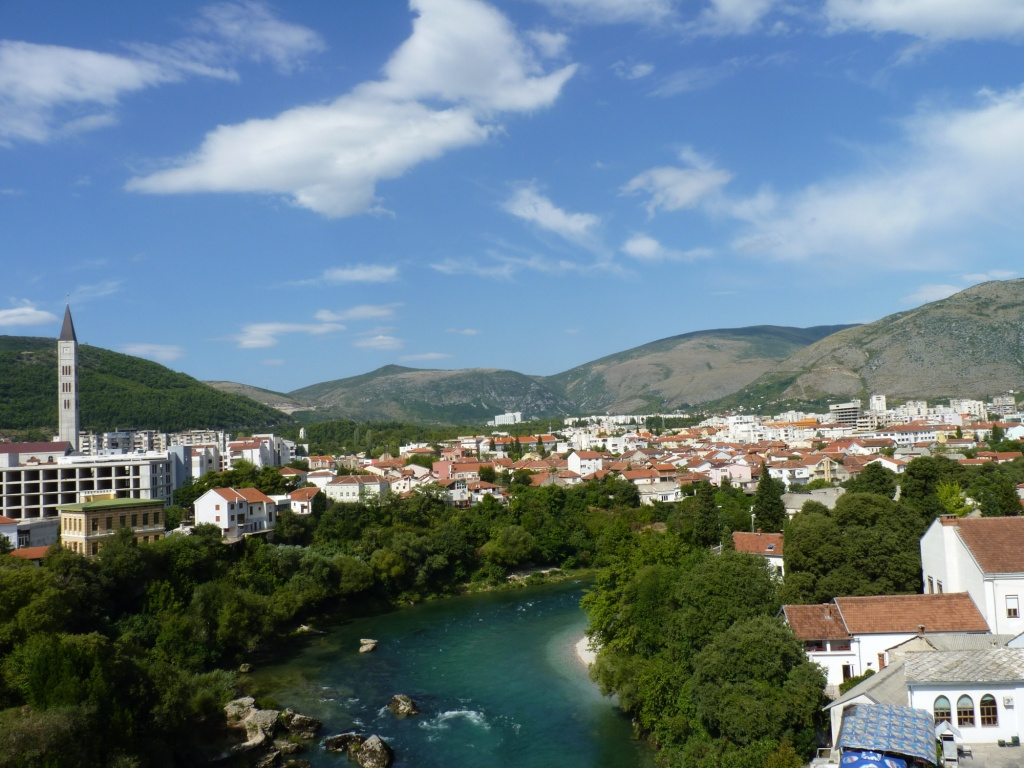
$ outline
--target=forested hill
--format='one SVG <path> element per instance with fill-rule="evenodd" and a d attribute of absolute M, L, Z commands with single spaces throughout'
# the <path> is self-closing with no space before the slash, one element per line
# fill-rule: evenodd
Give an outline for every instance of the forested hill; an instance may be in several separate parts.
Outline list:
<path fill-rule="evenodd" d="M 170 431 L 192 428 L 207 428 L 256 430 L 291 421 L 287 415 L 245 397 L 219 391 L 187 375 L 173 371 L 157 363 L 83 344 L 79 349 L 81 427 L 86 430 L 105 431 L 121 428 L 150 429 Z M 55 339 L 35 337 L 0 336 L 0 430 L 40 430 L 55 434 L 58 422 L 57 403 L 58 371 Z"/>

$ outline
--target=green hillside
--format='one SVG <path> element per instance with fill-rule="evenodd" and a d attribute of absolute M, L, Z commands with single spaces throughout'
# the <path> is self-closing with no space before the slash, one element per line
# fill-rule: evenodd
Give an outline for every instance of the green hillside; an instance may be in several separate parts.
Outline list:
<path fill-rule="evenodd" d="M 515 371 L 493 369 L 425 370 L 389 365 L 363 375 L 318 384 L 288 393 L 291 398 L 316 403 L 316 419 L 340 417 L 363 421 L 400 421 L 424 424 L 456 424 L 481 423 L 505 411 L 522 411 L 525 418 L 541 418 L 575 413 L 575 405 L 552 391 L 540 381 Z M 298 412 L 295 417 L 303 418 L 305 414 Z"/>
<path fill-rule="evenodd" d="M 245 397 L 219 391 L 191 377 L 150 361 L 82 344 L 79 351 L 81 421 L 83 430 L 103 431 L 126 428 L 172 431 L 190 428 L 260 429 L 291 420 L 286 415 Z M 0 430 L 43 430 L 55 433 L 57 426 L 57 389 L 58 385 L 56 343 L 52 338 L 0 336 Z"/>

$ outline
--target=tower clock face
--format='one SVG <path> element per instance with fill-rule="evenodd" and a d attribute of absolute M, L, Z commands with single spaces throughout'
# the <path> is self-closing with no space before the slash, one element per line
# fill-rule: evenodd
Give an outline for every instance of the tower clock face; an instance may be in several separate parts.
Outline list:
<path fill-rule="evenodd" d="M 72 347 L 69 345 L 64 345 L 62 351 L 65 354 L 71 354 L 72 352 Z"/>

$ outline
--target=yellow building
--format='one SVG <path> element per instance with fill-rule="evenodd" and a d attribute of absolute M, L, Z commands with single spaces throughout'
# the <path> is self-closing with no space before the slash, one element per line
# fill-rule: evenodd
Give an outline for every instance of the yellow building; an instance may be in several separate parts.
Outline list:
<path fill-rule="evenodd" d="M 114 536 L 117 530 L 127 527 L 133 530 L 136 540 L 145 543 L 158 540 L 165 535 L 163 514 L 164 506 L 162 500 L 121 498 L 98 498 L 79 503 L 59 505 L 57 509 L 59 517 L 60 537 L 63 546 L 88 557 L 96 556 L 106 540 Z"/>

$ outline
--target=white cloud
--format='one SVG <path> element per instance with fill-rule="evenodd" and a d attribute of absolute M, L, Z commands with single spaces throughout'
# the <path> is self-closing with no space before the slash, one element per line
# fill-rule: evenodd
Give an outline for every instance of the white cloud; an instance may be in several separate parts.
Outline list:
<path fill-rule="evenodd" d="M 71 297 L 72 301 L 82 302 L 103 297 L 119 292 L 123 283 L 121 280 L 107 280 L 96 284 L 77 286 L 71 293 Z"/>
<path fill-rule="evenodd" d="M 354 341 L 353 346 L 361 348 L 368 349 L 388 351 L 401 349 L 405 344 L 402 340 L 390 335 L 379 334 Z"/>
<path fill-rule="evenodd" d="M 15 139 L 43 142 L 62 132 L 74 132 L 67 125 L 70 120 L 58 121 L 57 109 L 71 110 L 70 119 L 85 117 L 75 112 L 82 109 L 102 110 L 89 116 L 94 120 L 109 121 L 113 118 L 107 111 L 115 105 L 122 94 L 143 89 L 176 78 L 175 73 L 169 72 L 150 62 L 135 60 L 109 54 L 57 46 L 5 40 L 0 42 L 0 141 L 6 142 Z M 79 122 L 78 130 L 97 125 Z"/>
<path fill-rule="evenodd" d="M 153 359 L 162 363 L 168 363 L 180 358 L 184 355 L 184 351 L 181 347 L 173 345 L 166 345 L 146 343 L 138 343 L 136 344 L 128 344 L 122 346 L 122 350 L 125 354 Z"/>
<path fill-rule="evenodd" d="M 511 279 L 519 272 L 526 271 L 553 274 L 587 270 L 599 265 L 586 266 L 565 260 L 551 260 L 535 255 L 527 257 L 513 257 L 493 254 L 491 263 L 483 264 L 474 259 L 449 259 L 430 265 L 436 271 L 449 275 L 469 274 L 492 279 Z"/>
<path fill-rule="evenodd" d="M 645 62 L 641 62 L 623 61 L 621 60 L 612 65 L 612 69 L 616 76 L 624 80 L 634 80 L 643 78 L 653 73 L 655 69 L 653 64 Z"/>
<path fill-rule="evenodd" d="M 479 334 L 479 331 L 475 329 L 458 329 L 450 328 L 445 331 L 449 333 L 472 336 Z"/>
<path fill-rule="evenodd" d="M 1019 273 L 1013 271 L 996 269 L 983 273 L 966 274 L 961 277 L 964 281 L 971 284 L 999 280 L 1004 280 L 1016 277 Z"/>
<path fill-rule="evenodd" d="M 833 31 L 858 30 L 901 33 L 933 41 L 975 39 L 1018 39 L 1024 36 L 1024 5 L 1018 0 L 827 0 L 823 11 Z"/>
<path fill-rule="evenodd" d="M 254 2 L 221 3 L 205 8 L 197 28 L 203 35 L 179 40 L 168 46 L 136 43 L 126 44 L 130 56 L 67 47 L 8 40 L 0 41 L 0 145 L 17 140 L 41 142 L 117 123 L 115 109 L 123 95 L 197 75 L 232 80 L 239 78 L 231 65 L 240 58 L 273 60 L 281 69 L 291 68 L 310 52 L 321 50 L 324 44 L 313 31 L 277 20 L 265 4 Z"/>
<path fill-rule="evenodd" d="M 713 254 L 710 249 L 700 248 L 683 251 L 666 247 L 653 237 L 641 233 L 633 236 L 623 244 L 621 251 L 634 259 L 645 261 L 686 260 L 708 257 Z"/>
<path fill-rule="evenodd" d="M 432 352 L 431 353 L 427 353 L 408 355 L 400 357 L 399 360 L 404 362 L 437 360 L 451 358 L 451 354 Z"/>
<path fill-rule="evenodd" d="M 1019 212 L 1024 203 L 1024 88 L 1000 93 L 982 92 L 975 108 L 924 110 L 904 122 L 906 140 L 900 145 L 879 150 L 869 170 L 853 176 L 825 181 L 789 196 L 775 198 L 774 204 L 749 206 L 740 214 L 743 202 L 734 207 L 734 215 L 747 216 L 751 229 L 734 243 L 740 250 L 783 259 L 801 259 L 820 256 L 848 256 L 892 267 L 920 268 L 939 265 L 952 254 L 958 236 L 971 241 L 993 231 L 1019 231 L 1021 227 Z"/>
<path fill-rule="evenodd" d="M 503 206 L 508 213 L 554 233 L 571 242 L 590 247 L 596 245 L 594 231 L 600 223 L 599 217 L 593 214 L 583 213 L 569 213 L 557 207 L 547 198 L 542 195 L 531 184 L 519 188 Z"/>
<path fill-rule="evenodd" d="M 275 322 L 273 323 L 262 323 L 248 324 L 243 327 L 240 333 L 229 338 L 237 343 L 238 348 L 249 349 L 269 348 L 278 344 L 282 335 L 293 334 L 322 335 L 345 330 L 345 326 L 333 323 L 309 324 Z"/>
<path fill-rule="evenodd" d="M 199 149 L 167 169 L 128 181 L 127 189 L 145 193 L 250 192 L 286 195 L 297 205 L 331 217 L 349 216 L 377 208 L 376 183 L 398 177 L 425 160 L 434 159 L 454 149 L 482 143 L 499 128 L 492 121 L 498 112 L 527 112 L 551 105 L 577 67 L 573 64 L 546 75 L 505 16 L 478 0 L 409 0 L 416 14 L 412 34 L 386 62 L 383 80 L 364 83 L 332 103 L 291 109 L 273 118 L 219 127 L 207 135 Z M 435 106 L 436 100 L 450 105 L 445 108 Z"/>
<path fill-rule="evenodd" d="M 902 299 L 905 303 L 918 305 L 936 301 L 946 298 L 964 289 L 963 286 L 944 284 L 927 284 L 921 286 L 913 293 L 906 296 Z"/>
<path fill-rule="evenodd" d="M 59 318 L 52 313 L 37 309 L 30 302 L 22 302 L 22 306 L 10 309 L 0 310 L 0 327 L 26 326 L 55 324 L 59 322 Z"/>
<path fill-rule="evenodd" d="M 652 24 L 666 20 L 673 15 L 673 0 L 537 0 L 553 12 L 576 21 L 591 23 L 611 23 L 634 22 Z"/>
<path fill-rule="evenodd" d="M 565 53 L 569 40 L 566 34 L 558 32 L 551 32 L 547 30 L 540 29 L 528 31 L 527 35 L 540 55 L 549 58 L 556 58 L 560 57 Z"/>
<path fill-rule="evenodd" d="M 327 310 L 319 310 L 315 315 L 316 319 L 325 322 L 339 322 L 355 320 L 389 318 L 393 317 L 395 308 L 402 306 L 401 302 L 384 305 L 362 305 L 338 312 Z"/>
<path fill-rule="evenodd" d="M 278 69 L 286 72 L 301 65 L 307 54 L 323 51 L 326 47 L 321 37 L 311 29 L 281 21 L 264 2 L 243 1 L 217 3 L 200 10 L 200 19 L 196 24 L 197 31 L 221 40 L 236 55 L 256 61 L 261 61 L 265 58 L 274 62 Z"/>
<path fill-rule="evenodd" d="M 733 178 L 731 173 L 716 168 L 707 160 L 690 148 L 684 148 L 680 153 L 680 157 L 689 167 L 668 166 L 653 168 L 638 175 L 622 188 L 622 194 L 648 193 L 650 198 L 645 207 L 651 217 L 659 210 L 670 211 L 693 207 L 709 195 L 718 191 Z"/>
<path fill-rule="evenodd" d="M 700 33 L 714 35 L 739 34 L 748 34 L 757 28 L 761 19 L 771 10 L 777 0 L 711 0 L 709 6 L 703 10 L 697 19 L 695 26 Z"/>
<path fill-rule="evenodd" d="M 375 265 L 353 265 L 355 266 L 327 269 L 323 274 L 323 280 L 333 283 L 364 282 L 388 282 L 394 280 L 398 273 L 398 268 Z"/>

